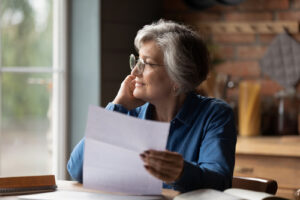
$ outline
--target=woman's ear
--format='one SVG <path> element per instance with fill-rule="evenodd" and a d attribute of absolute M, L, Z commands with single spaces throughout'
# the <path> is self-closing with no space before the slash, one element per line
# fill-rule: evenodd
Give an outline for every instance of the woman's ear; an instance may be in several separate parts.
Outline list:
<path fill-rule="evenodd" d="M 178 88 L 174 86 L 173 87 L 173 91 L 175 94 L 178 90 Z"/>
<path fill-rule="evenodd" d="M 178 84 L 174 83 L 173 84 L 172 91 L 175 93 L 177 93 L 179 89 L 179 88 Z"/>

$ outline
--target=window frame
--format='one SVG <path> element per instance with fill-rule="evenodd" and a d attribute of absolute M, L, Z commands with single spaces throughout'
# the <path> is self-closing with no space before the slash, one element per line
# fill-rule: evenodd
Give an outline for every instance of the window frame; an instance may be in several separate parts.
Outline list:
<path fill-rule="evenodd" d="M 52 172 L 56 177 L 58 179 L 66 179 L 67 175 L 66 169 L 67 151 L 67 80 L 67 50 L 68 42 L 67 35 L 68 31 L 67 20 L 68 15 L 67 10 L 68 0 L 53 0 L 53 41 L 52 60 L 53 66 L 47 67 L 26 67 L 22 66 L 8 67 L 2 66 L 1 53 L 1 39 L 0 42 L 0 80 L 2 79 L 2 73 L 52 73 L 52 80 L 53 84 L 52 91 L 52 122 L 51 126 L 53 137 L 52 148 L 53 152 L 52 157 Z M 2 90 L 2 83 L 0 82 L 0 113 L 2 113 L 2 100 L 1 96 Z M 0 139 L 1 137 L 1 128 L 2 124 L 0 119 Z M 0 164 L 2 162 L 0 153 Z M 1 30 L 0 32 L 0 39 L 1 37 Z"/>
<path fill-rule="evenodd" d="M 67 0 L 53 0 L 54 5 L 53 9 L 54 13 L 53 28 L 53 69 L 58 71 L 58 73 L 53 73 L 53 105 L 53 115 L 58 119 L 53 121 L 53 157 L 53 171 L 57 179 L 66 179 L 67 175 L 66 169 L 67 153 L 67 87 L 67 69 L 68 61 L 67 63 L 68 54 L 67 56 L 68 36 L 68 25 L 67 17 L 68 15 Z"/>

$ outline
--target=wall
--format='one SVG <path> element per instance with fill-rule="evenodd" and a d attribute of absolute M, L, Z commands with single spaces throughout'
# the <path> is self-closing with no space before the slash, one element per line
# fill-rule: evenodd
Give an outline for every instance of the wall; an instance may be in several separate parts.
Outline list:
<path fill-rule="evenodd" d="M 136 33 L 142 26 L 160 18 L 162 14 L 162 5 L 160 0 L 144 0 L 142 4 L 139 0 L 128 0 L 124 1 L 114 0 L 91 0 L 87 1 L 77 0 L 71 0 L 71 52 L 70 87 L 70 132 L 69 151 L 71 151 L 78 142 L 84 135 L 89 104 L 104 106 L 114 98 L 117 93 L 122 81 L 130 72 L 128 60 L 130 53 L 135 53 L 133 42 Z"/>
<path fill-rule="evenodd" d="M 189 23 L 197 21 L 206 22 L 249 22 L 287 20 L 300 21 L 300 0 L 246 0 L 242 3 L 236 6 L 218 5 L 207 9 L 203 11 L 193 10 L 184 4 L 183 0 L 164 0 L 164 8 L 165 18 L 174 20 L 183 21 Z M 218 54 L 225 62 L 217 66 L 219 71 L 241 77 L 259 77 L 261 73 L 258 61 L 264 54 L 268 46 L 276 35 L 274 34 L 217 34 L 209 36 L 218 46 Z M 268 95 L 272 95 L 282 88 L 275 82 L 269 79 L 267 79 L 262 81 L 263 94 Z M 300 34 L 293 34 L 293 37 L 300 42 Z"/>
<path fill-rule="evenodd" d="M 108 102 L 112 101 L 116 95 L 123 79 L 130 73 L 129 60 L 129 56 L 132 52 L 138 55 L 135 51 L 133 43 L 136 34 L 139 29 L 146 24 L 150 23 L 160 18 L 162 14 L 162 4 L 160 0 L 145 0 L 141 1 L 137 0 L 126 0 L 122 1 L 118 0 L 102 0 L 101 3 L 101 44 L 101 54 L 102 58 L 101 67 L 101 105 L 106 106 Z"/>
<path fill-rule="evenodd" d="M 89 104 L 99 105 L 100 83 L 99 77 L 100 77 L 99 71 L 100 61 L 100 49 L 99 45 L 100 37 L 100 5 L 98 0 L 91 0 L 87 1 L 77 0 L 70 1 L 71 25 L 70 35 L 71 35 L 70 72 L 70 98 L 69 96 L 70 104 L 69 114 L 70 118 L 70 133 L 69 150 L 71 151 L 73 148 L 84 135 L 88 109 Z"/>
<path fill-rule="evenodd" d="M 273 96 L 274 94 L 282 89 L 280 85 L 265 75 L 261 73 L 260 67 L 258 61 L 264 54 L 268 46 L 277 34 L 229 34 L 223 33 L 221 34 L 212 34 L 206 35 L 206 38 L 212 40 L 217 47 L 216 55 L 224 61 L 214 67 L 219 72 L 231 75 L 233 79 L 238 80 L 251 78 L 252 79 L 261 79 L 263 103 L 262 109 L 263 115 L 273 115 L 270 113 L 274 112 L 274 106 L 275 102 Z M 164 0 L 164 14 L 165 18 L 190 24 L 197 22 L 248 22 L 271 21 L 285 20 L 300 21 L 300 0 L 246 0 L 240 4 L 235 6 L 217 5 L 204 10 L 194 10 L 185 5 L 183 0 Z M 228 90 L 228 99 L 233 102 L 233 106 L 237 107 L 238 87 L 233 88 L 235 89 Z M 300 33 L 291 35 L 293 38 L 300 42 Z M 265 118 L 271 126 L 271 119 Z M 265 128 L 267 132 L 274 131 L 269 128 Z M 298 91 L 300 95 L 300 88 L 298 85 Z"/>

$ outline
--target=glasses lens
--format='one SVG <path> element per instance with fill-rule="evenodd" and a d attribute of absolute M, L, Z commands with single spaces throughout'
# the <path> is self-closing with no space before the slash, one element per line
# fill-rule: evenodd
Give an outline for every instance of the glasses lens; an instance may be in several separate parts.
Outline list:
<path fill-rule="evenodd" d="M 130 56 L 129 62 L 131 71 L 132 70 L 133 70 L 136 64 L 136 59 L 134 55 L 132 53 Z"/>

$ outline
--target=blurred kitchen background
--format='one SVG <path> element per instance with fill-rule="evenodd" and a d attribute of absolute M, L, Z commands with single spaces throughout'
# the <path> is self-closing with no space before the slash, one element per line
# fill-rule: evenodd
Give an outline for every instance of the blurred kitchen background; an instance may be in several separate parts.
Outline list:
<path fill-rule="evenodd" d="M 198 87 L 197 91 L 203 95 L 220 98 L 229 103 L 235 112 L 239 135 L 237 149 L 235 175 L 272 178 L 279 182 L 279 195 L 292 198 L 293 192 L 300 187 L 300 174 L 300 83 L 300 35 L 299 31 L 300 13 L 300 0 L 120 0 L 0 0 L 0 176 L 36 175 L 54 173 L 58 179 L 68 179 L 66 164 L 71 150 L 84 135 L 88 104 L 104 106 L 114 98 L 124 77 L 129 73 L 128 56 L 135 51 L 133 41 L 137 31 L 144 25 L 162 18 L 188 24 L 204 38 L 212 56 L 211 72 L 207 80 Z"/>

